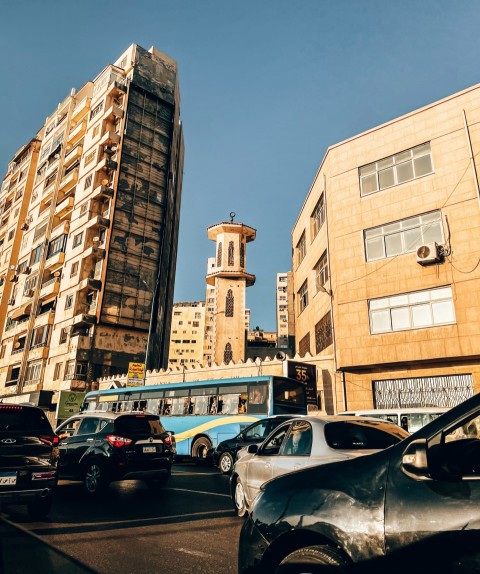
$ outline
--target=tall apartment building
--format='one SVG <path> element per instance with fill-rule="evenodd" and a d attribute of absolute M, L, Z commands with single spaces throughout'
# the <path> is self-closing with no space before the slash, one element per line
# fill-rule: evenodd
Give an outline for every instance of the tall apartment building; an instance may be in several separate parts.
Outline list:
<path fill-rule="evenodd" d="M 0 306 L 2 326 L 0 356 L 0 394 L 26 393 L 40 389 L 84 390 L 99 377 L 127 371 L 129 361 L 146 362 L 149 369 L 167 366 L 178 233 L 183 165 L 183 139 L 179 111 L 179 91 L 176 62 L 154 48 L 146 50 L 133 43 L 114 64 L 108 66 L 94 79 L 62 101 L 33 141 L 18 152 L 11 161 L 0 195 L 3 218 L 0 230 L 0 271 L 2 278 Z"/>
<path fill-rule="evenodd" d="M 283 272 L 285 273 L 277 273 L 276 284 L 276 315 L 277 337 L 277 346 L 280 348 L 286 348 L 290 347 L 293 330 L 291 311 L 291 304 L 289 310 L 289 276 L 291 285 L 291 273 Z"/>
<path fill-rule="evenodd" d="M 309 352 L 319 358 L 333 356 L 331 371 L 337 410 L 367 407 L 453 405 L 480 390 L 480 196 L 478 176 L 480 143 L 480 84 L 472 87 L 330 147 L 324 157 L 293 230 L 293 268 L 297 349 L 301 355 Z"/>
<path fill-rule="evenodd" d="M 205 311 L 206 305 L 204 301 L 198 302 L 179 302 L 174 304 L 171 329 L 169 360 L 169 365 L 174 366 L 182 364 L 203 364 L 205 323 Z"/>

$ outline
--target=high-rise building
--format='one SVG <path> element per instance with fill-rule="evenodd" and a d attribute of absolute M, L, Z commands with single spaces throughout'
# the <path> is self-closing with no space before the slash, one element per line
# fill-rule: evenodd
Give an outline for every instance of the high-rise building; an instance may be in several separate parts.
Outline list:
<path fill-rule="evenodd" d="M 276 286 L 276 313 L 277 335 L 277 346 L 281 348 L 287 348 L 289 345 L 289 333 L 288 310 L 288 277 L 289 273 L 277 273 Z"/>
<path fill-rule="evenodd" d="M 194 302 L 179 302 L 174 304 L 171 331 L 169 358 L 169 365 L 173 366 L 191 364 L 203 364 L 205 321 L 205 301 L 196 301 Z"/>
<path fill-rule="evenodd" d="M 184 153 L 182 127 L 179 115 L 179 88 L 176 62 L 152 47 L 148 51 L 133 43 L 112 65 L 61 102 L 36 137 L 12 158 L 0 194 L 2 217 L 0 231 L 0 318 L 1 334 L 0 361 L 0 394 L 17 394 L 40 390 L 86 390 L 97 378 L 127 371 L 129 362 L 146 362 L 149 369 L 167 367 L 176 261 Z"/>

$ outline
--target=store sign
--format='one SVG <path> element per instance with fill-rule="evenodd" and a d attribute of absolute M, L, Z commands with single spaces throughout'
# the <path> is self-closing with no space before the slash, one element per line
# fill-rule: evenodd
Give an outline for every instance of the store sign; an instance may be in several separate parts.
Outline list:
<path fill-rule="evenodd" d="M 145 374 L 145 365 L 142 363 L 138 363 L 130 362 L 128 372 L 128 379 L 127 386 L 139 386 L 144 385 L 145 379 L 144 380 Z"/>
<path fill-rule="evenodd" d="M 83 402 L 86 393 L 82 392 L 68 391 L 60 391 L 59 396 L 57 407 L 56 418 L 58 420 L 63 420 L 68 418 L 78 413 Z"/>
<path fill-rule="evenodd" d="M 312 404 L 317 405 L 317 389 L 316 366 L 313 364 L 291 361 L 287 361 L 287 376 L 292 379 L 306 383 L 307 404 Z"/>

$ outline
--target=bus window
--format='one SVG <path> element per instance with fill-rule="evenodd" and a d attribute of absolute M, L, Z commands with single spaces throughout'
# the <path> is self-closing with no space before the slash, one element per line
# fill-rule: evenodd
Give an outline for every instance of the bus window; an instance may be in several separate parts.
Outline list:
<path fill-rule="evenodd" d="M 194 415 L 205 415 L 209 414 L 209 404 L 212 398 L 216 398 L 217 397 L 201 396 L 193 397 L 191 399 L 195 399 L 194 408 Z"/>
<path fill-rule="evenodd" d="M 238 412 L 239 398 L 239 394 L 237 393 L 235 394 L 231 394 L 219 396 L 218 403 L 218 408 L 217 413 L 227 415 L 237 414 Z"/>
<path fill-rule="evenodd" d="M 176 398 L 172 399 L 171 412 L 172 415 L 183 415 L 185 411 L 185 397 L 178 397 L 180 398 Z"/>
<path fill-rule="evenodd" d="M 164 399 L 161 408 L 161 415 L 166 416 L 170 416 L 172 413 L 172 399 Z"/>
<path fill-rule="evenodd" d="M 268 386 L 263 384 L 257 384 L 253 385 L 250 385 L 249 389 L 248 398 L 248 413 L 265 414 L 267 413 L 268 405 Z"/>

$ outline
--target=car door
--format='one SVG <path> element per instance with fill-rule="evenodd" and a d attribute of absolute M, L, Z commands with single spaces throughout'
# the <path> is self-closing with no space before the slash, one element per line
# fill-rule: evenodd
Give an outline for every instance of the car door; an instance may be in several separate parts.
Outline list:
<path fill-rule="evenodd" d="M 410 455 L 401 456 L 389 473 L 387 488 L 385 516 L 386 549 L 398 565 L 400 559 L 405 560 L 405 564 L 428 564 L 428 571 L 469 574 L 480 571 L 480 406 L 457 419 L 427 441 L 426 454 L 428 469 L 424 476 L 409 475 L 407 463 Z"/>
<path fill-rule="evenodd" d="M 68 452 L 68 442 L 76 432 L 80 424 L 81 420 L 80 418 L 74 418 L 67 421 L 58 427 L 55 431 L 59 438 L 58 451 L 59 449 L 58 469 L 58 473 L 60 477 L 71 474 L 71 461 Z"/>
<path fill-rule="evenodd" d="M 309 464 L 312 445 L 313 432 L 311 424 L 307 421 L 295 421 L 291 426 L 287 435 L 277 456 L 272 457 L 272 479 L 284 474 L 301 469 Z"/>
<path fill-rule="evenodd" d="M 273 465 L 278 455 L 290 427 L 290 423 L 287 423 L 277 428 L 266 440 L 261 446 L 256 454 L 247 462 L 245 492 L 250 505 L 258 493 L 262 484 L 271 479 L 273 475 Z"/>
<path fill-rule="evenodd" d="M 80 420 L 78 425 L 71 436 L 65 439 L 64 447 L 66 451 L 65 455 L 66 463 L 62 470 L 62 474 L 75 475 L 77 476 L 81 474 L 80 461 L 88 449 L 94 446 L 95 440 L 95 436 L 99 423 L 98 417 L 89 417 Z M 60 455 L 62 458 L 62 451 Z"/>

